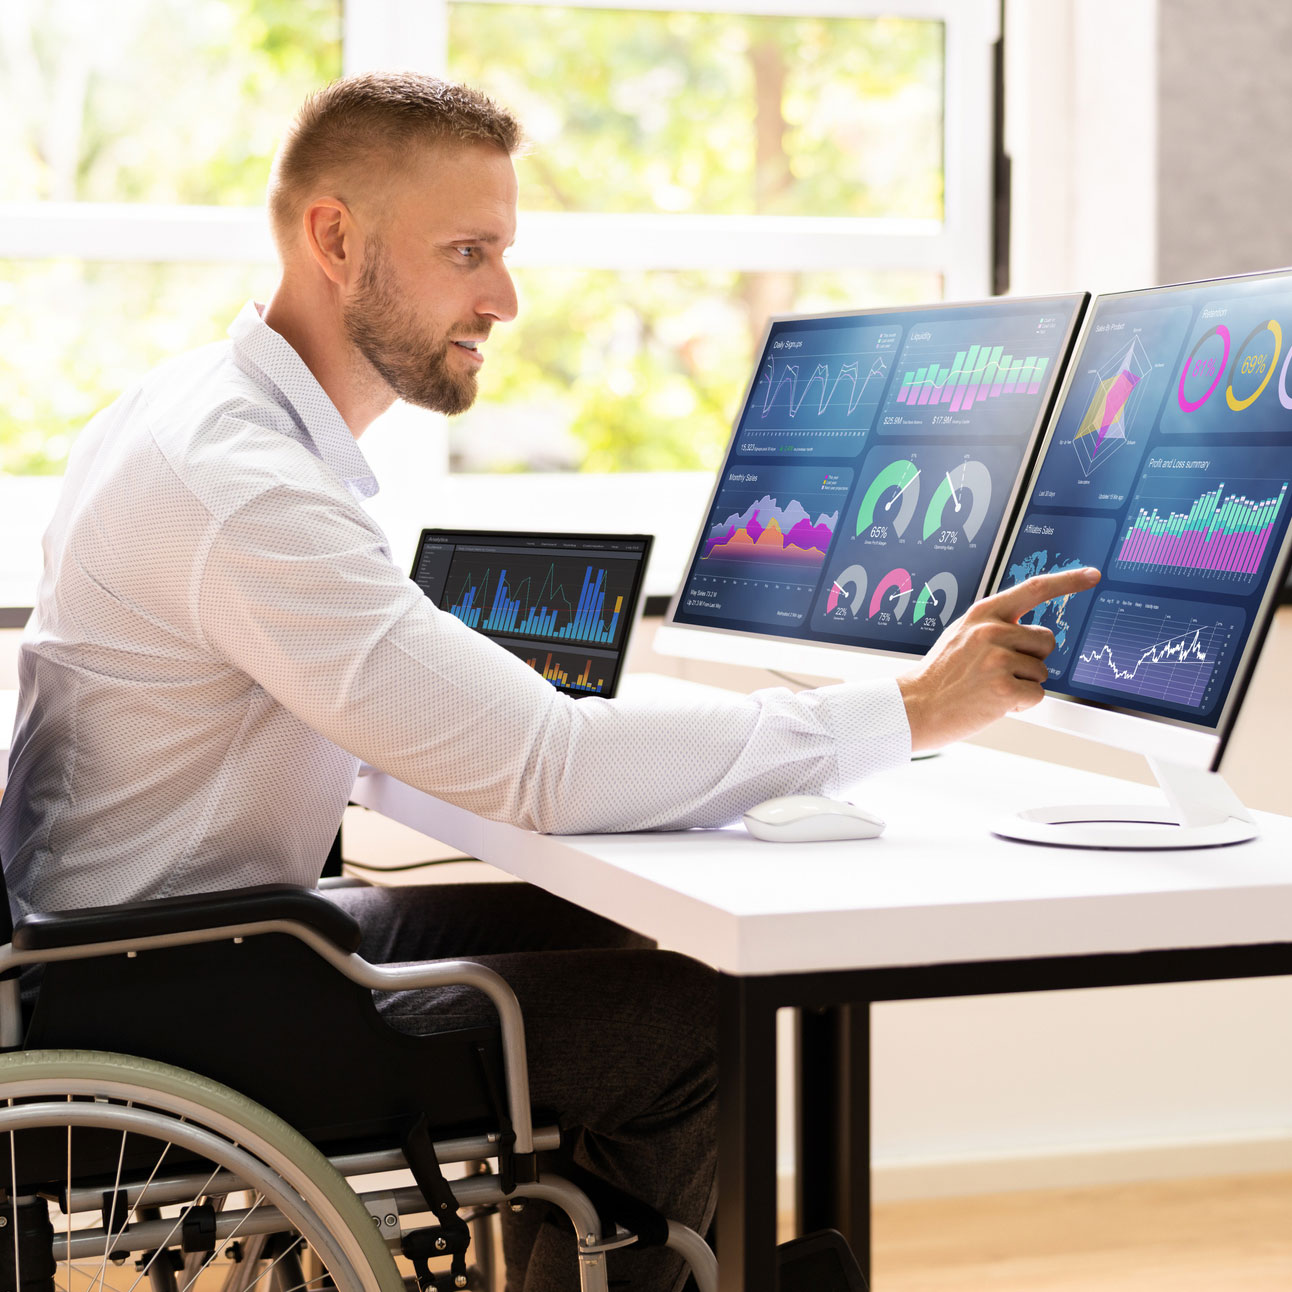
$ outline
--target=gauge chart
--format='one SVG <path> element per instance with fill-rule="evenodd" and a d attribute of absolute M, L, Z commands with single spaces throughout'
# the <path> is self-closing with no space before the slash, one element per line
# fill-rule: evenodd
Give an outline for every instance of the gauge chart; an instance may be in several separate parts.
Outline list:
<path fill-rule="evenodd" d="M 843 621 L 856 617 L 864 604 L 868 583 L 868 577 L 865 568 L 859 564 L 852 564 L 834 576 L 827 591 L 824 612 L 828 617 Z"/>
<path fill-rule="evenodd" d="M 912 620 L 918 625 L 924 623 L 936 630 L 950 623 L 955 613 L 959 592 L 957 580 L 951 572 L 945 571 L 934 574 L 925 580 L 916 597 Z"/>
<path fill-rule="evenodd" d="M 898 537 L 904 535 L 915 515 L 919 497 L 920 468 L 908 458 L 898 458 L 881 468 L 866 488 L 859 506 L 855 523 L 855 534 L 860 537 L 888 538 L 892 534 Z"/>
<path fill-rule="evenodd" d="M 993 493 L 991 474 L 983 462 L 966 456 L 961 462 L 945 471 L 934 492 L 924 515 L 923 536 L 925 541 L 940 537 L 943 542 L 954 541 L 954 530 L 959 530 L 971 542 L 975 539 L 989 513 Z"/>
<path fill-rule="evenodd" d="M 1172 384 L 1160 424 L 1164 433 L 1221 436 L 1252 431 L 1292 431 L 1291 402 L 1286 396 L 1287 354 L 1292 352 L 1292 294 L 1286 284 L 1274 294 L 1267 283 L 1235 284 L 1229 292 L 1204 302 Z"/>
<path fill-rule="evenodd" d="M 910 573 L 907 569 L 899 568 L 891 571 L 878 581 L 869 605 L 869 618 L 884 623 L 901 620 L 904 616 L 911 599 L 913 587 Z"/>

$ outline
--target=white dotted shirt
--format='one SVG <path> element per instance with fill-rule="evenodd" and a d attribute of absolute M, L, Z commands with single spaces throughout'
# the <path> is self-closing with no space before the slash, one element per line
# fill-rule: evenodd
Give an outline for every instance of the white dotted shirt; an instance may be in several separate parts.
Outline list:
<path fill-rule="evenodd" d="M 231 329 L 232 339 L 165 364 L 96 417 L 79 437 L 56 513 L 44 540 L 44 575 L 20 655 L 20 695 L 6 792 L 0 803 L 0 847 L 16 909 L 65 909 L 268 882 L 315 883 L 361 759 L 445 800 L 537 831 L 569 833 L 727 824 L 755 801 L 790 791 L 828 792 L 909 757 L 909 729 L 895 682 L 652 704 L 563 696 L 516 658 L 435 607 L 392 561 L 384 535 L 359 504 L 378 488 L 352 434 L 299 355 L 247 305 Z"/>

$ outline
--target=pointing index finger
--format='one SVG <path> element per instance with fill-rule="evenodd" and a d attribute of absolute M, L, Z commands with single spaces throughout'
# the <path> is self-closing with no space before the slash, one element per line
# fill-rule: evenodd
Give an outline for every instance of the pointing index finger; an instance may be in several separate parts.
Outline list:
<path fill-rule="evenodd" d="M 1091 566 L 1034 576 L 1015 586 L 998 593 L 994 599 L 1005 617 L 1015 621 L 1042 603 L 1051 599 L 1087 590 L 1095 585 L 1101 577 L 1100 572 Z"/>

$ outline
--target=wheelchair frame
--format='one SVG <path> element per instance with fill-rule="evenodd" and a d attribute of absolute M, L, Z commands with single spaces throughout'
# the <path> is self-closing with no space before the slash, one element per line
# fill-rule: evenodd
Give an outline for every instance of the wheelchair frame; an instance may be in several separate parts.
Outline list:
<path fill-rule="evenodd" d="M 455 1249 L 449 1276 L 430 1273 L 428 1259 L 448 1251 L 444 1225 L 405 1230 L 403 1218 L 463 1208 L 491 1208 L 535 1198 L 552 1204 L 568 1216 L 575 1229 L 581 1292 L 608 1292 L 605 1253 L 636 1242 L 639 1235 L 605 1218 L 583 1188 L 537 1167 L 535 1154 L 559 1146 L 559 1128 L 533 1126 L 523 1020 L 518 1001 L 504 979 L 489 967 L 465 959 L 404 966 L 374 966 L 299 918 L 230 919 L 210 927 L 172 927 L 157 932 L 156 908 L 174 903 L 144 902 L 106 912 L 41 915 L 19 920 L 10 943 L 0 948 L 0 1047 L 11 1053 L 0 1054 L 0 1143 L 18 1127 L 67 1126 L 70 1168 L 72 1123 L 120 1133 L 123 1158 L 127 1133 L 169 1137 L 216 1163 L 216 1172 L 204 1182 L 168 1173 L 121 1193 L 119 1224 L 115 1191 L 67 1189 L 60 1202 L 68 1217 L 101 1211 L 101 1226 L 53 1239 L 53 1253 L 71 1262 L 78 1251 L 101 1252 L 100 1292 L 107 1263 L 131 1252 L 165 1250 L 201 1198 L 226 1198 L 251 1185 L 256 1191 L 255 1216 L 224 1208 L 209 1223 L 220 1252 L 289 1229 L 311 1233 L 309 1247 L 326 1249 L 326 1264 L 340 1292 L 403 1292 L 389 1252 L 402 1248 L 414 1261 L 423 1289 L 467 1286 L 463 1252 Z M 298 940 L 352 983 L 375 992 L 464 985 L 487 995 L 498 1015 L 509 1135 L 493 1132 L 436 1140 L 431 1163 L 488 1163 L 490 1173 L 428 1182 L 403 1148 L 324 1157 L 302 1134 L 259 1105 L 198 1074 L 139 1058 L 62 1050 L 22 1050 L 24 1020 L 17 972 L 29 965 L 52 964 L 259 938 L 274 933 Z M 717 1292 L 717 1260 L 699 1234 L 668 1220 L 663 1242 L 686 1261 L 700 1292 Z M 20 1265 L 16 1149 L 9 1153 L 15 1188 L 0 1177 L 0 1190 L 10 1195 L 0 1206 L 0 1253 L 8 1263 L 2 1217 L 11 1214 L 15 1270 Z M 417 1185 L 353 1193 L 344 1178 L 411 1167 Z M 154 1259 L 146 1271 L 153 1292 L 185 1292 Z M 245 1292 L 265 1274 L 250 1280 L 250 1269 L 227 1272 L 225 1292 Z M 188 1202 L 178 1223 L 151 1213 Z M 254 1141 L 260 1167 L 237 1154 L 246 1140 Z M 269 1283 L 278 1292 L 291 1292 L 282 1270 Z M 533 1166 L 513 1177 L 508 1155 Z M 12 1273 L 0 1265 L 0 1287 L 16 1286 Z M 185 1272 L 198 1263 L 185 1236 Z M 201 922 L 202 897 L 184 900 Z M 106 916 L 123 935 L 102 936 Z M 209 1120 L 206 1139 L 194 1129 Z"/>

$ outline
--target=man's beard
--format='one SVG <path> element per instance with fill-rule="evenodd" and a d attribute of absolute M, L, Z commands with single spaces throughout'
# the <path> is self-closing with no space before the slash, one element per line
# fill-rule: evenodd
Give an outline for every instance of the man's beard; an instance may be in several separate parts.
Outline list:
<path fill-rule="evenodd" d="M 451 372 L 448 355 L 453 342 L 448 332 L 439 337 L 427 336 L 408 305 L 399 293 L 384 244 L 374 239 L 369 244 L 355 299 L 344 311 L 343 322 L 350 341 L 398 397 L 408 403 L 447 415 L 461 414 L 473 404 L 477 391 L 476 371 Z M 489 332 L 490 323 L 480 318 L 466 335 L 479 340 Z"/>

